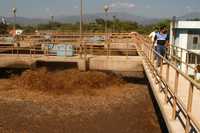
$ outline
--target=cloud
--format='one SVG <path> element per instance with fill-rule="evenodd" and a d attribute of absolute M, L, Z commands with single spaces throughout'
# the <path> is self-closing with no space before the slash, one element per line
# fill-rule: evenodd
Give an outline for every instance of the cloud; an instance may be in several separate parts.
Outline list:
<path fill-rule="evenodd" d="M 48 7 L 46 7 L 45 10 L 48 14 L 50 12 L 50 8 Z"/>
<path fill-rule="evenodd" d="M 76 5 L 72 8 L 77 9 L 80 7 Z"/>
<path fill-rule="evenodd" d="M 145 7 L 146 9 L 150 9 L 152 7 L 150 5 L 146 5 Z"/>
<path fill-rule="evenodd" d="M 185 7 L 187 12 L 192 12 L 192 7 L 191 6 L 187 6 Z"/>
<path fill-rule="evenodd" d="M 135 6 L 135 4 L 134 3 L 126 2 L 122 2 L 118 1 L 118 2 L 111 3 L 110 6 L 112 8 L 124 9 L 125 7 L 125 9 L 130 8 L 134 8 Z"/>

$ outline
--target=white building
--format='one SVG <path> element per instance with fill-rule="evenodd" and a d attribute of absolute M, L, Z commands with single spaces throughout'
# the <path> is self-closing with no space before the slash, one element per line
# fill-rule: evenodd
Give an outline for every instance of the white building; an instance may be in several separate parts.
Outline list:
<path fill-rule="evenodd" d="M 172 45 L 175 41 L 175 45 L 180 47 L 186 49 L 194 51 L 198 53 L 200 53 L 200 21 L 176 21 L 174 26 L 174 42 L 173 39 L 173 34 L 172 27 L 173 27 L 171 23 L 171 38 L 170 40 Z"/>
<path fill-rule="evenodd" d="M 187 57 L 189 59 L 188 63 L 194 66 L 194 67 L 198 64 L 200 64 L 200 21 L 175 21 L 173 24 L 173 22 L 171 23 L 170 38 L 170 43 L 181 48 L 194 52 L 195 53 L 189 53 L 183 50 L 181 53 L 180 50 L 177 54 L 181 59 L 182 61 L 187 62 Z M 182 65 L 182 69 L 185 70 L 186 68 L 187 67 L 183 64 L 180 65 Z M 189 70 L 189 74 L 193 75 L 194 72 L 191 71 L 193 70 Z M 197 54 L 197 55 L 195 54 L 196 52 Z M 195 57 L 196 56 L 198 57 Z"/>

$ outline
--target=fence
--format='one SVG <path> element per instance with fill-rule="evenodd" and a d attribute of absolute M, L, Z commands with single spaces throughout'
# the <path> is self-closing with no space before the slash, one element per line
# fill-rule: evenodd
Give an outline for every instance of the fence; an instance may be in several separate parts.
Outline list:
<path fill-rule="evenodd" d="M 73 43 L 74 48 L 73 52 L 75 56 L 80 55 L 80 59 L 81 57 L 82 59 L 84 54 L 84 58 L 91 55 L 105 55 L 109 58 L 110 56 L 117 55 L 126 56 L 127 58 L 130 56 L 137 55 L 137 50 L 133 45 L 133 43 L 132 36 L 128 35 L 128 33 L 119 34 L 113 33 L 108 40 L 100 40 L 99 42 L 95 42 L 95 40 L 91 40 L 91 37 L 93 37 L 97 35 L 103 38 L 104 34 L 94 34 L 92 35 L 88 34 L 84 35 L 81 44 L 79 38 L 74 39 L 77 41 L 78 45 L 74 45 Z M 42 56 L 40 55 L 49 56 L 55 56 L 56 54 L 47 48 L 42 48 L 43 46 L 41 45 L 53 44 L 56 46 L 58 44 L 51 40 L 49 41 L 41 38 L 41 36 L 37 36 L 36 37 L 36 42 L 33 35 L 33 40 L 31 35 L 31 38 L 27 37 L 28 38 L 27 43 L 31 43 L 29 45 L 25 46 L 14 46 L 0 47 L 0 53 L 18 55 L 22 56 L 26 54 L 27 55 L 28 54 L 31 56 Z M 73 35 L 69 36 L 70 35 L 65 35 L 65 39 L 70 40 L 72 39 Z M 60 50 L 60 52 L 65 52 L 66 54 L 67 50 L 65 48 L 64 50 Z M 64 41 L 66 44 L 66 42 L 70 44 L 70 41 Z M 37 37 L 39 37 L 40 39 L 39 38 L 40 41 L 37 40 Z M 60 35 L 56 37 L 63 37 Z"/>
<path fill-rule="evenodd" d="M 195 78 L 193 79 L 198 79 L 200 78 L 196 75 L 200 72 L 200 69 L 198 67 L 200 63 L 200 54 L 194 52 L 187 49 L 182 48 L 174 45 L 171 45 L 170 48 L 170 56 L 176 66 L 180 68 L 184 73 L 193 77 Z"/>

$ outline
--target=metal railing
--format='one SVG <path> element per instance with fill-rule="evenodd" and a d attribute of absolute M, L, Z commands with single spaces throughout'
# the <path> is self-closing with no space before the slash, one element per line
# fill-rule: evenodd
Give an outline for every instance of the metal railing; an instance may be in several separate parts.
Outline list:
<path fill-rule="evenodd" d="M 190 77 L 178 68 L 177 68 L 176 64 L 174 64 L 168 60 L 157 53 L 150 45 L 146 44 L 144 44 L 141 48 L 143 51 L 143 55 L 152 73 L 157 81 L 159 85 L 160 93 L 164 94 L 165 103 L 170 105 L 172 110 L 171 117 L 174 121 L 175 120 L 179 119 L 179 121 L 182 125 L 186 133 L 193 132 L 200 132 L 200 122 L 198 118 L 199 115 L 200 117 L 200 112 L 198 112 L 198 115 L 194 113 L 194 109 L 195 107 L 194 102 L 194 90 L 199 91 L 200 91 L 200 85 L 196 82 Z M 155 61 L 154 55 L 155 57 L 155 55 L 161 59 L 161 62 L 160 67 L 157 67 Z M 184 86 L 187 91 L 188 91 L 184 98 L 184 99 L 188 99 L 184 101 L 182 97 L 181 98 L 180 93 L 182 93 L 184 89 Z M 170 80 L 170 76 L 172 73 L 173 70 L 175 74 L 173 76 L 174 80 L 174 84 L 170 84 Z M 188 88 L 181 83 L 181 80 L 185 80 L 183 81 L 188 83 Z M 184 117 L 184 118 L 180 117 L 180 113 L 182 113 Z M 198 110 L 198 106 L 197 108 L 195 110 Z"/>
<path fill-rule="evenodd" d="M 117 40 L 109 39 L 109 40 L 98 43 L 94 42 L 91 42 L 86 39 L 83 40 L 82 45 L 83 46 L 77 45 L 73 45 L 73 50 L 69 51 L 67 49 L 61 50 L 57 50 L 55 47 L 53 50 L 48 48 L 45 42 L 45 47 L 42 46 L 43 43 L 40 43 L 36 42 L 30 46 L 29 45 L 26 47 L 9 46 L 3 47 L 1 45 L 0 50 L 0 54 L 9 54 L 21 56 L 26 55 L 26 56 L 29 55 L 33 57 L 38 55 L 39 56 L 43 55 L 44 56 L 56 56 L 56 51 L 67 53 L 67 52 L 71 52 L 75 53 L 72 55 L 80 56 L 80 58 L 83 58 L 83 54 L 85 58 L 90 55 L 104 55 L 108 57 L 108 58 L 111 56 L 117 56 L 117 55 L 129 57 L 130 56 L 137 55 L 137 51 L 139 51 L 134 47 L 133 42 L 130 38 L 124 38 L 126 39 Z M 57 46 L 57 44 L 54 44 L 52 45 Z M 48 42 L 47 42 L 47 44 L 52 44 Z M 68 55 L 64 55 L 62 56 L 66 56 Z M 82 51 L 81 49 L 82 46 Z M 119 46 L 120 44 L 120 48 Z"/>
<path fill-rule="evenodd" d="M 194 52 L 190 50 L 186 49 L 173 45 L 171 45 L 170 48 L 170 56 L 174 64 L 181 69 L 184 73 L 188 75 L 192 75 L 194 78 L 195 79 L 197 78 L 197 74 L 198 72 L 199 74 L 200 70 L 197 69 L 197 65 L 198 67 L 200 60 L 199 62 L 200 58 L 200 54 Z"/>

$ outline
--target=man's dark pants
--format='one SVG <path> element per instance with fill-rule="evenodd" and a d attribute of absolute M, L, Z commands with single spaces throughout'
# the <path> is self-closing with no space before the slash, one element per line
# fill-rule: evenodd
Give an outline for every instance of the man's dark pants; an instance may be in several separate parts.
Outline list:
<path fill-rule="evenodd" d="M 165 55 L 166 49 L 167 48 L 163 45 L 158 44 L 157 47 L 157 51 L 163 58 Z M 161 57 L 157 55 L 157 67 L 160 67 L 161 61 Z"/>

